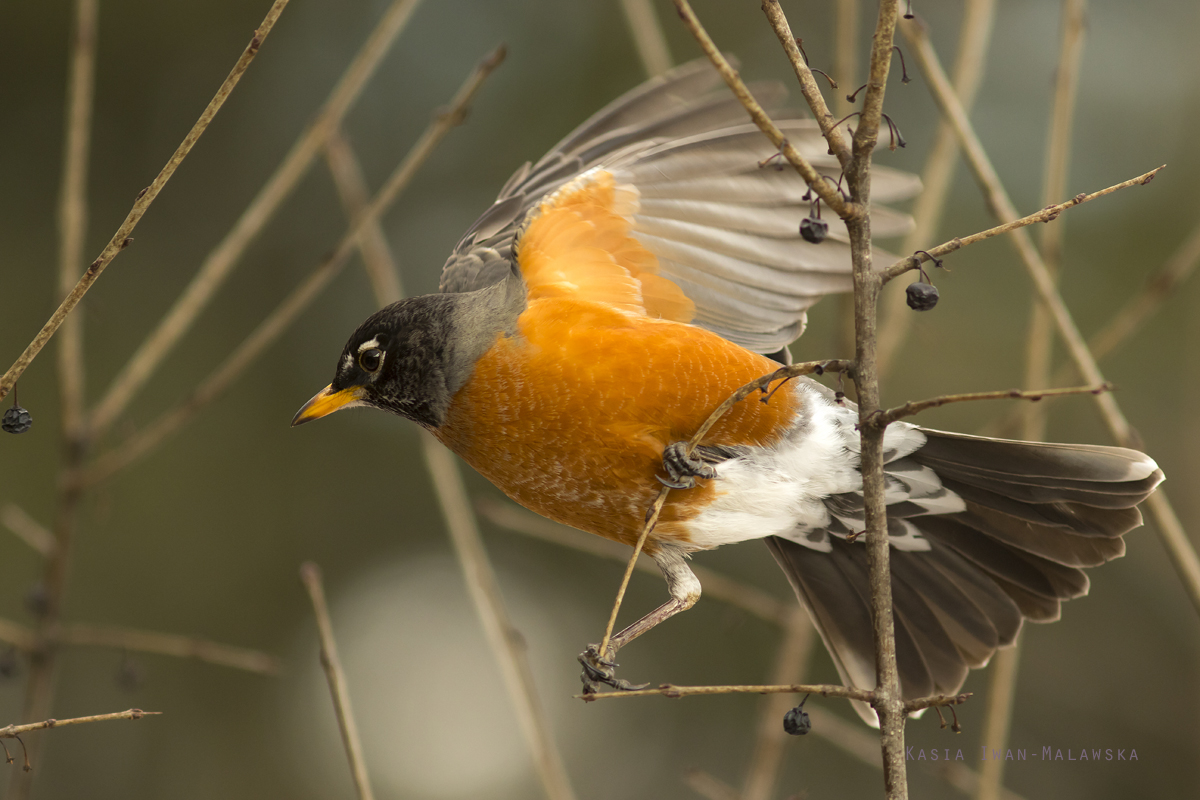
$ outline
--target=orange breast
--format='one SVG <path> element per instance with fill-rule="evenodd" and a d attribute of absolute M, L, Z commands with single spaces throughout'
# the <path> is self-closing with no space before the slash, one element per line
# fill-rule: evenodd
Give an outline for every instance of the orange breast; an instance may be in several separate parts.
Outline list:
<path fill-rule="evenodd" d="M 446 422 L 435 434 L 447 445 L 519 503 L 551 519 L 632 545 L 660 485 L 655 479 L 666 444 L 690 438 L 711 411 L 740 386 L 774 370 L 778 365 L 695 326 L 624 313 L 606 304 L 577 298 L 552 296 L 532 301 L 519 320 L 519 336 L 501 339 L 477 364 L 470 380 L 454 397 Z M 775 394 L 767 405 L 752 397 L 734 407 L 706 438 L 707 444 L 758 445 L 772 443 L 793 421 L 799 400 L 789 384 Z M 686 520 L 698 513 L 719 490 L 719 482 L 703 481 L 696 489 L 672 491 L 653 539 L 686 539 Z"/>

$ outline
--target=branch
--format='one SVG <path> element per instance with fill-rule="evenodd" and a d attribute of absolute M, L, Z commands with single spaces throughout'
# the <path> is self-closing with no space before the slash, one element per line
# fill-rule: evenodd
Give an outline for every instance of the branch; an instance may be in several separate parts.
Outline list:
<path fill-rule="evenodd" d="M 14 503 L 8 503 L 0 513 L 0 522 L 33 549 L 44 557 L 51 557 L 57 549 L 57 541 L 51 532 Z"/>
<path fill-rule="evenodd" d="M 834 697 L 870 703 L 873 698 L 873 691 L 832 684 L 751 685 L 679 686 L 667 683 L 651 689 L 626 690 L 579 694 L 574 698 L 589 701 L 607 698 L 661 696 L 672 698 L 728 694 L 819 694 L 824 697 Z"/>
<path fill-rule="evenodd" d="M 87 269 L 77 283 L 19 358 L 0 379 L 0 399 L 6 396 L 21 375 L 118 253 L 132 242 L 131 235 L 140 220 L 208 126 L 246 70 L 287 4 L 289 0 L 276 0 L 273 4 L 230 73 L 193 127 L 154 180 L 136 199 L 132 209 L 100 255 Z"/>
<path fill-rule="evenodd" d="M 1114 386 L 1108 382 L 1099 385 L 1043 390 L 1012 390 L 953 394 L 940 396 L 920 401 L 911 401 L 901 406 L 878 412 L 870 418 L 870 425 L 882 428 L 902 418 L 914 415 L 926 410 L 953 403 L 984 400 L 1005 399 L 1023 399 L 1036 402 L 1046 397 L 1052 397 L 1083 394 L 1098 394 L 1112 390 Z"/>
<path fill-rule="evenodd" d="M 914 201 L 912 212 L 914 226 L 901 245 L 901 252 L 910 253 L 932 245 L 940 224 L 958 161 L 959 147 L 953 128 L 945 119 L 941 119 L 921 175 L 922 189 Z M 995 0 L 966 0 L 959 34 L 953 86 L 967 113 L 972 109 L 987 61 L 995 16 Z M 887 303 L 887 312 L 881 324 L 878 339 L 878 364 L 881 377 L 888 373 L 908 334 L 915 316 L 902 297 L 898 293 Z"/>
<path fill-rule="evenodd" d="M 305 562 L 300 569 L 300 578 L 308 593 L 313 606 L 320 638 L 320 658 L 333 700 L 338 723 L 357 792 L 360 800 L 373 800 L 374 796 L 367 771 L 360 738 L 351 707 L 348 686 L 338 652 L 323 587 L 320 568 L 314 562 Z"/>
<path fill-rule="evenodd" d="M 845 200 L 839 191 L 823 178 L 816 170 L 790 143 L 756 100 L 738 74 L 721 53 L 696 16 L 687 0 L 673 0 L 682 20 L 727 84 L 745 108 L 753 121 L 804 179 L 811 189 L 843 220 L 865 214 L 864 210 Z"/>
<path fill-rule="evenodd" d="M 15 738 L 22 734 L 34 731 L 88 723 L 118 720 L 141 720 L 144 716 L 161 715 L 161 712 L 144 711 L 140 709 L 130 709 L 126 711 L 58 720 L 50 719 L 39 722 L 18 725 L 12 724 L 0 729 L 0 738 Z"/>
<path fill-rule="evenodd" d="M 621 0 L 622 9 L 631 31 L 638 54 L 648 77 L 653 77 L 669 70 L 672 66 L 670 49 L 654 8 L 650 0 Z"/>
<path fill-rule="evenodd" d="M 300 135 L 283 160 L 223 239 L 209 254 L 176 302 L 116 376 L 90 416 L 90 428 L 97 439 L 107 430 L 165 357 L 189 329 L 231 272 L 247 248 L 293 191 L 330 135 L 339 125 L 409 19 L 420 0 L 393 0 L 314 118 Z"/>
<path fill-rule="evenodd" d="M 468 107 L 485 80 L 504 58 L 505 52 L 501 46 L 479 64 L 458 91 L 448 109 L 437 114 L 420 138 L 328 257 L 268 315 L 229 357 L 201 383 L 187 400 L 163 414 L 139 432 L 97 459 L 78 479 L 84 486 L 101 482 L 146 455 L 224 392 L 267 347 L 274 343 L 324 287 L 341 271 L 364 234 L 404 189 L 447 132 L 464 120 Z"/>
<path fill-rule="evenodd" d="M 1012 233 L 1033 224 L 1054 221 L 1062 212 L 1125 188 L 1148 184 L 1165 165 L 1138 176 L 1089 194 L 1083 192 L 1064 202 L 1048 206 L 1034 213 L 964 237 L 956 237 L 926 251 L 920 251 L 897 261 L 880 272 L 883 282 L 888 282 L 906 272 L 917 269 L 919 265 L 932 261 L 932 257 L 940 257 L 1001 234 Z"/>
<path fill-rule="evenodd" d="M 817 83 L 799 48 L 798 41 L 794 35 L 778 0 L 763 0 L 762 7 L 794 70 L 803 95 L 829 145 L 831 153 L 836 156 L 843 169 L 849 163 L 851 156 L 850 148 L 836 124 L 836 119 L 828 107 Z"/>

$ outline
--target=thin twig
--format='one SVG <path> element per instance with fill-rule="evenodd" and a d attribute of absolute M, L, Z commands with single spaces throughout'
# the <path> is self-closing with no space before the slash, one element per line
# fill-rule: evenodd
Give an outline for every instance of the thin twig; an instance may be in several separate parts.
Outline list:
<path fill-rule="evenodd" d="M 97 259 L 89 266 L 70 292 L 19 358 L 0 379 L 0 399 L 6 396 L 21 375 L 117 254 L 132 242 L 131 235 L 140 220 L 213 119 L 252 61 L 289 0 L 276 0 L 257 29 L 232 70 L 198 120 L 155 179 L 137 198 L 130 212 Z"/>
<path fill-rule="evenodd" d="M 697 40 L 702 49 L 747 111 L 751 118 L 826 205 L 844 220 L 866 212 L 843 199 L 839 191 L 823 178 L 816 170 L 790 143 L 756 100 L 738 74 L 721 53 L 696 16 L 687 0 L 673 0 L 683 22 Z"/>
<path fill-rule="evenodd" d="M 237 264 L 242 255 L 294 189 L 319 153 L 324 142 L 345 116 L 409 19 L 421 0 L 393 0 L 331 92 L 325 103 L 300 135 L 280 164 L 220 243 L 210 252 L 182 294 L 117 375 L 91 414 L 90 427 L 97 438 L 109 428 L 169 352 L 189 329 Z"/>
<path fill-rule="evenodd" d="M 624 563 L 628 563 L 628 547 L 617 542 L 572 529 L 533 513 L 513 503 L 485 497 L 475 500 L 475 507 L 482 516 L 492 523 L 514 532 L 594 556 Z M 793 602 L 782 601 L 750 584 L 744 583 L 702 566 L 692 565 L 691 569 L 704 588 L 704 597 L 721 601 L 786 629 L 797 607 Z M 652 563 L 638 560 L 637 569 L 648 574 L 662 575 Z"/>
<path fill-rule="evenodd" d="M 352 223 L 365 213 L 369 205 L 370 197 L 360 164 L 344 134 L 339 128 L 331 133 L 325 145 L 326 160 L 348 219 Z M 376 298 L 385 306 L 403 298 L 404 292 L 396 262 L 377 218 L 368 223 L 359 241 L 359 252 Z"/>
<path fill-rule="evenodd" d="M 468 107 L 485 80 L 504 58 L 504 48 L 499 48 L 480 63 L 459 89 L 448 110 L 438 113 L 417 142 L 343 237 L 333 252 L 267 316 L 224 362 L 205 379 L 183 403 L 165 413 L 123 443 L 99 457 L 79 479 L 85 486 L 101 482 L 146 455 L 224 392 L 267 347 L 274 343 L 316 296 L 344 266 L 363 235 L 404 189 L 446 133 L 464 120 Z"/>
<path fill-rule="evenodd" d="M 741 800 L 769 800 L 773 797 L 783 759 L 785 741 L 788 737 L 781 723 L 786 713 L 794 703 L 794 698 L 778 693 L 761 701 L 755 744 L 741 794 Z M 815 629 L 805 610 L 794 603 L 772 670 L 771 682 L 777 684 L 800 683 L 811 652 Z"/>
<path fill-rule="evenodd" d="M 1043 205 L 1050 204 L 1065 194 L 1070 162 L 1070 147 L 1084 39 L 1086 0 L 1064 0 L 1062 7 L 1062 37 L 1056 75 L 1056 84 L 1047 149 L 1043 186 Z M 1054 337 L 1052 322 L 1044 305 L 1035 298 L 1032 303 L 1026 350 L 1025 385 L 1033 389 L 1049 386 Z M 1061 268 L 1064 227 L 1061 223 L 1040 229 L 1040 253 L 1049 273 L 1057 282 Z M 1045 408 L 1041 406 L 1025 407 L 1024 421 L 1021 439 L 1040 440 L 1044 438 L 1047 419 Z M 981 795 L 994 800 L 996 788 L 981 788 Z M 998 775 L 998 768 L 986 775 Z"/>
<path fill-rule="evenodd" d="M 323 586 L 320 568 L 314 562 L 305 562 L 300 569 L 300 578 L 308 593 L 313 606 L 320 639 L 320 660 L 325 673 L 334 705 L 339 727 L 357 792 L 360 800 L 373 800 L 374 794 L 371 787 L 361 743 L 350 700 L 348 685 L 338 652 Z"/>
<path fill-rule="evenodd" d="M 547 795 L 552 800 L 573 800 L 575 795 L 563 762 L 549 729 L 549 724 L 537 693 L 523 638 L 509 619 L 494 570 L 490 563 L 461 477 L 452 454 L 427 432 L 422 430 L 420 437 L 423 452 L 460 566 L 463 570 L 467 588 L 517 713 L 518 721 L 533 754 L 536 767 Z"/>
<path fill-rule="evenodd" d="M 1021 649 L 1016 641 L 1013 647 L 1000 648 L 991 662 L 991 678 L 985 710 L 982 740 L 990 747 L 997 747 L 1001 752 L 1005 750 L 1009 735 L 1016 691 L 1016 685 Z M 1002 792 L 1003 768 L 993 765 L 1005 763 L 1002 758 L 985 759 L 981 767 L 975 795 L 977 800 L 999 800 Z"/>
<path fill-rule="evenodd" d="M 787 19 L 778 0 L 763 0 L 762 7 L 792 66 L 804 97 L 813 113 L 820 129 L 830 146 L 830 151 L 836 156 L 843 167 L 849 162 L 851 155 L 849 145 L 839 128 L 835 127 L 836 118 L 829 109 L 821 91 L 800 51 L 798 44 Z"/>
<path fill-rule="evenodd" d="M 8 620 L 0 619 L 0 641 L 8 642 L 23 652 L 34 652 L 48 641 L 54 644 L 110 648 L 125 652 L 136 652 L 182 658 L 273 676 L 280 674 L 280 665 L 277 659 L 263 652 L 212 641 L 208 639 L 115 626 L 98 625 L 85 623 L 64 623 L 53 631 L 49 637 L 40 638 L 34 631 L 25 626 Z"/>
<path fill-rule="evenodd" d="M 648 77 L 652 77 L 664 73 L 672 67 L 672 60 L 669 46 L 651 0 L 621 0 L 622 9 L 633 36 L 636 49 Z"/>
<path fill-rule="evenodd" d="M 49 719 L 39 722 L 18 725 L 13 724 L 0 728 L 0 738 L 15 738 L 22 734 L 34 731 L 97 722 L 120 720 L 139 720 L 146 716 L 161 715 L 163 712 L 144 711 L 140 709 L 130 709 L 125 711 L 82 717 L 63 719 Z"/>
<path fill-rule="evenodd" d="M 873 691 L 834 684 L 737 685 L 683 686 L 671 684 L 662 684 L 655 688 L 602 692 L 576 695 L 576 698 L 591 701 L 605 698 L 662 696 L 672 698 L 729 694 L 819 694 L 824 697 L 831 697 L 862 701 L 869 703 L 873 697 Z"/>
<path fill-rule="evenodd" d="M 914 227 L 906 237 L 900 251 L 910 253 L 933 244 L 941 221 L 959 156 L 958 140 L 950 123 L 943 119 L 939 122 L 934 140 L 921 175 L 922 190 L 914 202 L 912 213 Z M 967 0 L 964 5 L 953 77 L 954 89 L 967 113 L 971 112 L 983 75 L 992 35 L 996 0 Z M 878 363 L 882 379 L 894 364 L 915 318 L 901 293 L 891 294 L 880 325 L 878 349 Z"/>
<path fill-rule="evenodd" d="M 836 0 L 835 23 L 835 73 L 841 86 L 853 87 L 858 85 L 859 42 L 858 38 L 861 14 L 861 0 Z M 839 117 L 850 113 L 853 106 L 843 92 L 838 92 L 835 99 Z"/>
<path fill-rule="evenodd" d="M 764 391 L 771 383 L 813 373 L 848 371 L 852 368 L 850 362 L 834 360 L 816 362 L 804 362 L 784 367 L 742 386 L 716 408 L 701 425 L 687 443 L 684 456 L 690 456 L 714 425 L 735 405 L 756 391 Z M 599 649 L 600 658 L 608 658 L 608 648 L 628 583 L 649 534 L 653 529 L 671 488 L 663 486 L 649 510 L 620 584 Z"/>
<path fill-rule="evenodd" d="M 1011 390 L 955 394 L 945 395 L 920 401 L 913 401 L 878 413 L 871 420 L 874 425 L 885 426 L 900 419 L 917 414 L 929 409 L 953 403 L 1000 399 L 1022 399 L 1036 402 L 1048 397 L 1084 394 L 1097 394 L 1113 390 L 1112 384 L 1105 383 L 1097 385 L 1043 390 Z"/>
<path fill-rule="evenodd" d="M 698 769 L 689 769 L 684 773 L 683 780 L 688 787 L 708 800 L 740 800 L 739 794 L 733 787 L 706 771 Z"/>
<path fill-rule="evenodd" d="M 13 503 L 7 503 L 0 513 L 0 522 L 29 546 L 44 557 L 51 557 L 57 548 L 57 543 L 53 534 L 21 508 Z"/>
<path fill-rule="evenodd" d="M 1095 192 L 1080 194 L 1066 201 L 1046 207 L 1031 214 L 964 237 L 956 237 L 928 250 L 922 250 L 895 262 L 879 272 L 885 283 L 909 271 L 916 269 L 921 264 L 930 262 L 933 258 L 947 255 L 963 248 L 1002 234 L 1011 233 L 1033 224 L 1054 221 L 1062 212 L 1125 188 L 1147 185 L 1165 165 L 1143 174 Z"/>
<path fill-rule="evenodd" d="M 904 31 L 912 44 L 936 100 L 945 115 L 952 120 L 974 174 L 994 214 L 1003 221 L 1015 219 L 1017 214 L 960 105 L 948 86 L 940 64 L 924 30 L 914 26 L 905 26 Z M 1103 382 L 1102 374 L 1031 241 L 1024 231 L 1016 230 L 1011 238 L 1043 301 L 1051 310 L 1057 329 L 1067 345 L 1068 352 L 1085 381 L 1096 385 Z M 1200 613 L 1200 559 L 1182 527 L 1163 490 L 1159 490 L 1146 501 L 1184 587 L 1196 608 Z M 1101 416 L 1116 442 L 1126 446 L 1134 446 L 1137 438 L 1114 398 L 1108 392 L 1095 396 Z"/>
<path fill-rule="evenodd" d="M 67 90 L 66 129 L 59 206 L 59 268 L 58 281 L 60 297 L 68 296 L 75 284 L 82 264 L 87 222 L 87 176 L 95 77 L 98 0 L 77 0 L 71 54 L 70 78 Z M 61 414 L 64 437 L 69 443 L 80 439 L 84 397 L 84 370 L 81 314 L 77 312 L 65 319 L 59 335 L 57 366 L 62 405 Z"/>

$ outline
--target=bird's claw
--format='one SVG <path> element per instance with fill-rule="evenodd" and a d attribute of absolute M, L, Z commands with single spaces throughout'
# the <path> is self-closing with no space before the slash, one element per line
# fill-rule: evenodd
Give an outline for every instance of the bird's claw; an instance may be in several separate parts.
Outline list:
<path fill-rule="evenodd" d="M 615 677 L 614 669 L 618 665 L 613 661 L 602 658 L 599 653 L 596 645 L 589 645 L 587 649 L 577 657 L 583 668 L 581 678 L 584 694 L 595 694 L 601 684 L 619 691 L 633 691 L 646 688 L 649 684 L 634 684 L 622 679 Z"/>
<path fill-rule="evenodd" d="M 688 489 L 696 487 L 696 477 L 708 479 L 717 477 L 716 469 L 695 455 L 687 455 L 687 442 L 676 442 L 665 447 L 663 455 L 663 467 L 669 477 L 665 478 L 656 475 L 657 481 L 672 489 Z"/>

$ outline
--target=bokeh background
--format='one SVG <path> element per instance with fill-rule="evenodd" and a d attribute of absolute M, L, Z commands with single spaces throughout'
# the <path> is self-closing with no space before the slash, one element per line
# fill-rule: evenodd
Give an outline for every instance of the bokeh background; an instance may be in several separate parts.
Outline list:
<path fill-rule="evenodd" d="M 54 715 L 61 718 L 140 706 L 163 717 L 53 731 L 37 765 L 37 797 L 146 798 L 350 797 L 353 792 L 318 663 L 314 622 L 296 573 L 305 558 L 322 564 L 378 795 L 391 798 L 539 797 L 541 791 L 449 546 L 410 424 L 379 413 L 352 413 L 290 431 L 292 413 L 328 380 L 345 337 L 375 306 L 358 262 L 341 275 L 233 389 L 159 450 L 89 495 L 81 520 L 66 611 L 68 619 L 198 635 L 277 654 L 285 669 L 274 679 L 192 661 L 133 654 L 141 681 L 118 680 L 125 656 L 107 649 L 69 649 L 62 658 Z M 484 88 L 465 126 L 452 132 L 382 223 L 411 293 L 433 291 L 448 250 L 519 164 L 535 158 L 598 107 L 644 78 L 617 1 L 426 0 L 349 116 L 345 130 L 376 187 L 485 51 L 505 41 L 510 57 Z M 1200 623 L 1150 525 L 1128 536 L 1128 557 L 1093 572 L 1091 597 L 1066 604 L 1060 623 L 1027 627 L 1012 738 L 1032 759 L 1009 766 L 1007 784 L 1028 798 L 1196 797 L 1198 785 Z M 1097 1 L 1090 7 L 1068 194 L 1101 188 L 1166 163 L 1152 186 L 1125 191 L 1067 214 L 1064 294 L 1085 333 L 1098 329 L 1200 220 L 1200 155 L 1194 143 L 1200 123 L 1200 6 L 1189 0 Z M 323 100 L 386 5 L 382 0 L 293 0 L 239 88 L 86 301 L 87 396 L 94 401 L 272 171 Z M 484 524 L 486 539 L 580 797 L 694 798 L 680 776 L 694 766 L 738 785 L 749 761 L 759 697 L 578 703 L 576 652 L 600 635 L 622 567 Z M 101 6 L 86 259 L 94 258 L 210 98 L 270 4 L 230 0 L 177 3 L 107 0 Z M 71 2 L 0 3 L 0 360 L 9 365 L 54 308 L 57 207 Z M 949 259 L 937 310 L 920 316 L 883 393 L 889 404 L 949 392 L 1019 386 L 1031 288 L 1008 243 L 995 239 Z M 335 244 L 347 224 L 326 167 L 318 161 L 193 330 L 114 428 L 106 447 L 180 401 Z M 1128 415 L 1163 468 L 1185 528 L 1199 526 L 1200 282 L 1192 281 L 1103 365 Z M 1002 3 L 974 121 L 1018 207 L 1037 209 L 1059 31 L 1058 3 L 1015 0 Z M 765 682 L 780 638 L 773 626 L 710 598 L 621 654 L 625 677 L 662 683 Z M 43 523 L 52 520 L 60 449 L 54 363 L 48 349 L 20 381 L 20 400 L 36 417 L 32 433 L 0 439 L 0 504 L 15 502 Z M 878 797 L 881 776 L 814 735 L 789 741 L 777 797 Z M 740 56 L 745 76 L 791 80 L 789 67 L 755 2 L 697 1 L 696 9 L 722 46 Z M 938 118 L 922 78 L 904 87 L 894 80 L 886 102 L 910 144 L 879 161 L 920 172 Z M 40 557 L 6 532 L 0 532 L 0 617 L 32 624 L 24 598 L 41 573 Z M 785 599 L 791 592 L 762 545 L 749 543 L 696 558 Z M 983 708 L 980 696 L 959 713 L 967 730 L 957 737 L 928 716 L 908 726 L 908 744 L 978 757 Z M 785 7 L 815 66 L 832 68 L 832 13 L 829 2 L 786 2 Z M 1088 397 L 1054 402 L 1049 437 L 1103 443 L 1109 440 Z M 991 226 L 976 187 L 960 167 L 942 238 Z M 838 357 L 837 303 L 822 302 L 796 351 L 800 358 Z M 960 2 L 919 1 L 944 62 L 953 60 Z M 1135 762 L 1043 762 L 1031 756 L 1044 746 L 1136 748 Z M 1006 409 L 1004 405 L 968 404 L 925 414 L 923 424 L 972 432 Z M 637 575 L 625 605 L 627 616 L 656 606 L 666 594 L 659 578 Z M 665 1 L 657 6 L 677 62 L 700 54 Z M 0 684 L 0 724 L 18 720 L 27 666 Z M 909 772 L 916 797 L 962 796 L 926 769 Z M 837 679 L 827 656 L 817 651 L 809 671 L 814 680 Z M 493 486 L 468 473 L 475 496 L 499 498 Z M 874 4 L 866 4 L 860 41 L 865 51 Z M 986 675 L 974 674 L 966 688 L 985 695 Z M 853 718 L 844 703 L 825 700 L 825 709 Z"/>

